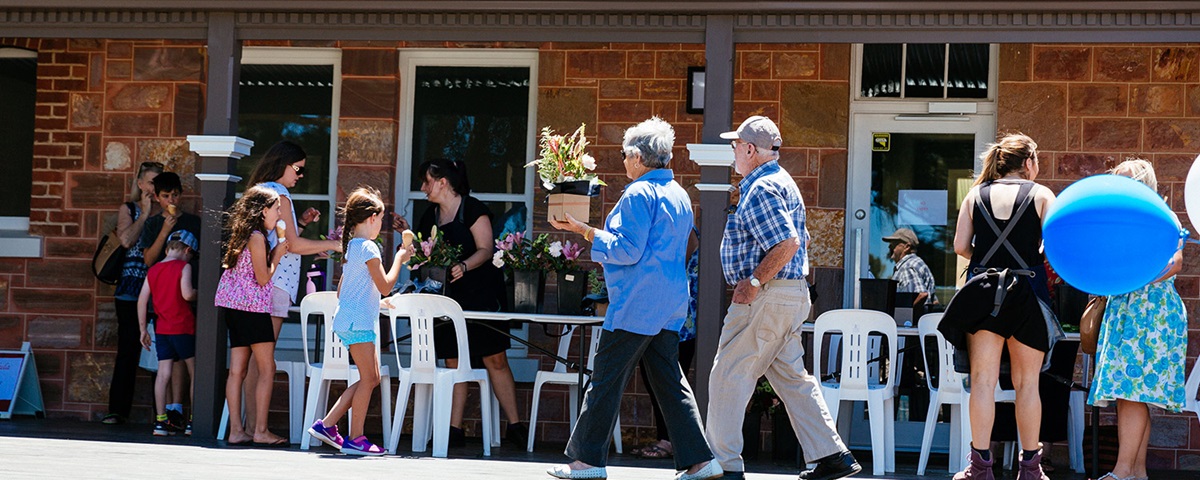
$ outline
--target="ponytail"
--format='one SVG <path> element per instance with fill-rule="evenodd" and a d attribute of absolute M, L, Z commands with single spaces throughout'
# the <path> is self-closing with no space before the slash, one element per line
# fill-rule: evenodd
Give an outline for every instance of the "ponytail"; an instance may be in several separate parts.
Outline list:
<path fill-rule="evenodd" d="M 980 185 L 1003 177 L 1011 173 L 1024 171 L 1024 160 L 1036 158 L 1037 144 L 1029 137 L 1020 133 L 1005 135 L 995 143 L 989 144 L 987 148 L 981 155 L 982 168 L 975 180 L 974 185 Z"/>
<path fill-rule="evenodd" d="M 346 263 L 346 253 L 355 228 L 372 216 L 383 212 L 384 208 L 379 191 L 369 186 L 360 186 L 350 193 L 345 206 L 341 210 L 340 214 L 342 218 L 343 228 L 341 237 L 343 254 L 342 261 Z"/>

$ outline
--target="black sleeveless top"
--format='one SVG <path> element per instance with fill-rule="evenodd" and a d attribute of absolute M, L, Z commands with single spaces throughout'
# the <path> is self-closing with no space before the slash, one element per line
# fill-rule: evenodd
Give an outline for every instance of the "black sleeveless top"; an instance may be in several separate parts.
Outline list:
<path fill-rule="evenodd" d="M 1040 269 L 1044 264 L 1044 256 L 1040 249 L 1042 241 L 1042 221 L 1035 206 L 1031 203 L 1018 219 L 1011 217 L 1005 220 L 996 219 L 991 204 L 991 190 L 996 182 L 986 182 L 979 190 L 979 198 L 975 203 L 972 221 L 974 233 L 974 248 L 970 262 L 972 271 L 977 267 L 987 268 Z M 1025 263 L 1024 267 L 1003 244 L 995 252 L 985 266 L 982 259 L 998 240 L 998 236 L 988 223 L 985 216 L 992 218 L 1002 232 L 1010 223 L 1017 222 L 1007 239 Z M 1016 215 L 1019 206 L 1026 196 L 1034 195 L 1032 191 L 1037 186 L 1034 182 L 1026 180 L 1012 183 L 1020 184 L 1020 189 L 1013 203 L 1012 215 Z"/>

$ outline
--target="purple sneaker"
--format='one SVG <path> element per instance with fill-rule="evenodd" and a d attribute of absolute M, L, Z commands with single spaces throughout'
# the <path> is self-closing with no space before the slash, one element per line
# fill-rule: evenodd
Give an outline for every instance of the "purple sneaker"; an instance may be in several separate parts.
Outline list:
<path fill-rule="evenodd" d="M 369 442 L 366 436 L 359 436 L 358 438 L 344 441 L 340 450 L 343 454 L 366 456 L 380 456 L 386 454 L 384 449 Z"/>
<path fill-rule="evenodd" d="M 344 441 L 343 437 L 339 433 L 336 425 L 328 427 L 324 426 L 321 420 L 317 420 L 308 430 L 311 435 L 326 444 L 334 448 L 342 448 Z"/>

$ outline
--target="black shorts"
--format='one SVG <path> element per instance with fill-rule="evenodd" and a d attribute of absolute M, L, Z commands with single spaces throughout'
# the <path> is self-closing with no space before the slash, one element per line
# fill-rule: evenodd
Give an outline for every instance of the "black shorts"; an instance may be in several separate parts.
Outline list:
<path fill-rule="evenodd" d="M 274 329 L 270 315 L 266 312 L 249 312 L 221 307 L 225 314 L 231 348 L 247 347 L 258 343 L 275 342 Z"/>

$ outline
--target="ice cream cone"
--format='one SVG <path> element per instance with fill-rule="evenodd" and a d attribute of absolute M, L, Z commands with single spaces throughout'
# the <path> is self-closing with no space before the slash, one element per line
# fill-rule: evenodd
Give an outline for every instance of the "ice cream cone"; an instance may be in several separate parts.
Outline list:
<path fill-rule="evenodd" d="M 172 204 L 167 206 L 167 213 L 172 216 L 175 216 L 177 213 L 177 206 Z"/>
<path fill-rule="evenodd" d="M 283 220 L 279 220 L 275 227 L 278 238 L 280 242 L 286 241 L 286 224 Z"/>
<path fill-rule="evenodd" d="M 405 229 L 402 233 L 402 248 L 408 249 L 412 247 L 414 237 L 414 233 L 410 230 Z"/>

